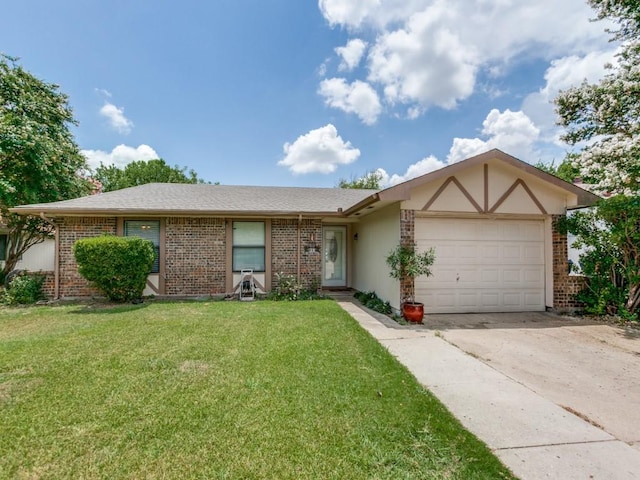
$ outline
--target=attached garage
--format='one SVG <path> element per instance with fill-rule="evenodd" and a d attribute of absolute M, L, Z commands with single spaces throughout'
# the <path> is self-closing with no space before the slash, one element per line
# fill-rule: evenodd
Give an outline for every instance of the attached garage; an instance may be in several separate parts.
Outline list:
<path fill-rule="evenodd" d="M 378 296 L 388 300 L 393 309 L 399 310 L 403 301 L 410 298 L 424 303 L 426 313 L 513 312 L 571 308 L 577 305 L 574 294 L 582 288 L 582 280 L 569 275 L 566 235 L 559 231 L 558 223 L 568 210 L 591 205 L 598 200 L 597 196 L 497 150 L 492 150 L 378 192 L 345 212 L 356 221 L 353 226 L 354 276 L 353 286 L 360 290 L 375 291 Z M 384 255 L 398 244 L 416 245 L 419 251 L 435 247 L 435 259 L 432 276 L 390 282 Z"/>
<path fill-rule="evenodd" d="M 425 303 L 425 310 L 432 313 L 477 312 L 545 311 L 545 260 L 544 219 L 431 218 L 415 218 L 415 240 L 420 252 L 434 246 L 436 253 L 436 261 L 433 267 L 433 276 L 416 278 L 415 288 L 416 299 Z"/>

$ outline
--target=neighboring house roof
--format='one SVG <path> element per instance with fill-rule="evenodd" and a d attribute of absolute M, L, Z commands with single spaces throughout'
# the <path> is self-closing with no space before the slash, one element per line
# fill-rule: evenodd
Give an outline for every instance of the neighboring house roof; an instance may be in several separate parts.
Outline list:
<path fill-rule="evenodd" d="M 195 184 L 152 183 L 125 189 L 58 202 L 27 205 L 13 208 L 12 211 L 22 214 L 44 214 L 48 216 L 117 214 L 128 215 L 165 215 L 169 214 L 182 215 L 296 215 L 300 214 L 329 215 L 341 215 L 342 208 L 348 208 L 373 194 L 376 190 L 367 190 L 332 188 L 274 187 Z"/>
<path fill-rule="evenodd" d="M 167 184 L 155 183 L 64 201 L 15 207 L 9 210 L 21 214 L 54 216 L 73 215 L 95 216 L 100 215 L 221 215 L 248 216 L 303 215 L 338 216 L 360 215 L 363 210 L 369 211 L 392 203 L 409 199 L 412 190 L 416 187 L 453 176 L 463 169 L 494 160 L 498 160 L 577 196 L 577 206 L 589 206 L 595 203 L 600 197 L 496 149 L 484 153 L 380 191 L 376 190 L 329 188 L 236 186 L 200 184 Z"/>

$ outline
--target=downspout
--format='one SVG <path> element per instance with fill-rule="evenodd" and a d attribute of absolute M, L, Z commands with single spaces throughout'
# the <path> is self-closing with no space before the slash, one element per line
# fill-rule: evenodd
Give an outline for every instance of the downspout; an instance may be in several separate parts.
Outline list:
<path fill-rule="evenodd" d="M 299 214 L 298 222 L 297 235 L 297 284 L 300 285 L 301 277 L 301 236 L 302 218 L 302 214 Z"/>
<path fill-rule="evenodd" d="M 54 227 L 54 292 L 54 300 L 59 300 L 59 229 L 57 224 L 53 220 L 46 217 L 42 211 L 39 216 L 42 219 L 47 222 Z"/>

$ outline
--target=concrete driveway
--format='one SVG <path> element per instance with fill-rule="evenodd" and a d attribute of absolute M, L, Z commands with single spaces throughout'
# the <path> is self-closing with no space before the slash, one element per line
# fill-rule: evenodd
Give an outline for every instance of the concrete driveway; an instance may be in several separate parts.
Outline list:
<path fill-rule="evenodd" d="M 445 340 L 510 378 L 635 448 L 640 450 L 640 330 L 584 321 L 545 313 L 432 315 L 425 321 L 427 328 L 438 331 Z"/>
<path fill-rule="evenodd" d="M 417 380 L 436 395 L 466 428 L 482 439 L 521 480 L 553 479 L 574 480 L 590 479 L 601 480 L 640 479 L 640 336 L 637 331 L 579 321 L 546 313 L 524 314 L 428 315 L 423 326 L 400 326 L 387 317 L 364 308 L 348 297 L 337 301 L 357 322 L 413 373 Z"/>

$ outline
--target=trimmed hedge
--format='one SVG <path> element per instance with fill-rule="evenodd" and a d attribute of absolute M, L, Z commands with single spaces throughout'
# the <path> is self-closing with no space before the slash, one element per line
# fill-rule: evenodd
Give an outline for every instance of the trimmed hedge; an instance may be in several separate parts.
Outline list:
<path fill-rule="evenodd" d="M 119 237 L 106 235 L 78 240 L 73 247 L 73 251 L 78 267 L 79 273 L 86 279 L 91 282 L 112 301 L 125 302 L 140 298 L 145 287 L 147 278 L 152 268 L 155 258 L 154 244 L 149 240 L 136 237 Z"/>

